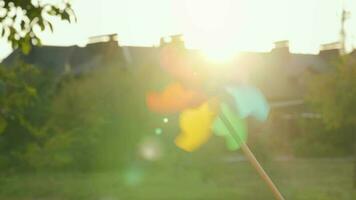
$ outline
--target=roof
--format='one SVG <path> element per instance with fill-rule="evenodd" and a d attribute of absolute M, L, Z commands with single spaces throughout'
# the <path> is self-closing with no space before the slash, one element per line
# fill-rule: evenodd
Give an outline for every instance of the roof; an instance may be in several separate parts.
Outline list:
<path fill-rule="evenodd" d="M 302 80 L 303 74 L 307 71 L 321 72 L 328 67 L 330 61 L 338 56 L 338 50 L 329 50 L 321 51 L 319 55 L 289 53 L 288 48 L 277 48 L 269 52 L 246 52 L 239 54 L 238 58 L 231 64 L 233 69 L 243 66 L 250 75 L 251 82 L 261 89 L 269 99 L 300 99 L 304 92 Z M 85 47 L 71 46 L 62 47 L 54 46 L 33 47 L 29 55 L 23 55 L 20 50 L 16 50 L 2 62 L 6 65 L 10 65 L 15 62 L 16 58 L 19 58 L 30 64 L 34 64 L 44 69 L 51 70 L 61 75 L 65 71 L 66 65 L 70 65 L 73 73 L 77 74 L 85 72 L 108 63 L 129 67 L 133 67 L 145 65 L 155 66 L 159 67 L 159 57 L 160 47 L 137 47 L 127 46 L 119 47 L 117 41 L 108 41 L 89 44 Z M 187 50 L 189 55 L 197 59 L 197 50 Z"/>

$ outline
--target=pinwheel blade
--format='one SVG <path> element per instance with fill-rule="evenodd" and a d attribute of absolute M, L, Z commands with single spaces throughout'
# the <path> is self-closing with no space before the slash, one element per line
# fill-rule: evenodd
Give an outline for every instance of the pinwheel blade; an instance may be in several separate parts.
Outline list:
<path fill-rule="evenodd" d="M 244 118 L 251 116 L 256 118 L 256 119 L 260 121 L 264 121 L 267 119 L 268 115 L 270 109 L 266 99 L 265 98 L 261 92 L 257 88 L 249 86 L 241 86 L 237 87 L 227 87 L 226 89 L 227 93 L 228 93 L 234 98 L 236 107 L 241 117 Z"/>
<path fill-rule="evenodd" d="M 224 137 L 226 141 L 227 148 L 230 150 L 235 150 L 239 149 L 241 144 L 247 141 L 247 127 L 245 123 L 245 120 L 243 119 L 229 107 L 226 103 L 222 103 L 221 106 L 220 113 L 219 115 L 214 122 L 213 127 L 212 129 L 215 135 Z M 231 132 L 227 126 L 227 124 L 222 120 L 222 116 L 223 117 L 227 120 L 234 130 L 234 133 L 231 133 Z M 235 136 L 231 134 L 236 134 Z"/>
<path fill-rule="evenodd" d="M 149 109 L 153 111 L 158 113 L 165 114 L 175 113 L 185 109 L 199 105 L 205 98 L 203 94 L 197 91 L 185 89 L 180 83 L 173 83 L 166 87 L 163 92 L 159 93 L 155 92 L 149 92 L 147 95 L 146 101 Z"/>
<path fill-rule="evenodd" d="M 181 133 L 176 137 L 175 143 L 178 147 L 186 151 L 191 152 L 198 148 L 203 144 L 206 143 L 211 136 L 211 128 L 216 115 L 214 110 L 207 101 L 200 106 L 196 108 L 192 109 L 188 109 L 183 111 L 180 116 L 180 121 Z"/>

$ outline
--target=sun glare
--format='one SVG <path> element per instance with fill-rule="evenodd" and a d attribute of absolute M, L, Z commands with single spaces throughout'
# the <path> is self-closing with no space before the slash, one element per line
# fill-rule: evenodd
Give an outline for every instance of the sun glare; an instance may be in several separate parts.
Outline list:
<path fill-rule="evenodd" d="M 237 53 L 237 52 L 233 50 L 217 49 L 202 49 L 202 53 L 204 58 L 209 61 L 213 63 L 224 63 L 232 61 L 234 57 Z"/>
<path fill-rule="evenodd" d="M 265 10 L 261 9 L 252 9 L 253 13 L 246 13 L 251 8 L 257 8 L 261 1 L 246 1 L 224 0 L 185 0 L 185 6 L 183 10 L 185 16 L 184 23 L 184 31 L 185 41 L 188 47 L 201 49 L 205 58 L 213 62 L 227 62 L 233 58 L 238 52 L 245 51 L 267 51 L 271 49 L 272 45 L 271 40 L 272 34 L 268 31 L 273 31 L 274 27 L 270 22 L 274 16 L 273 12 L 267 15 Z M 260 22 L 264 22 L 261 26 Z"/>

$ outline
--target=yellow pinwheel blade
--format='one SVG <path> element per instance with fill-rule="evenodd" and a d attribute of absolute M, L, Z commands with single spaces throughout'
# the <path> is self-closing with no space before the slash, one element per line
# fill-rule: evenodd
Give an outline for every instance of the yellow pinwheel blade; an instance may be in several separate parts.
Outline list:
<path fill-rule="evenodd" d="M 184 150 L 189 152 L 193 151 L 197 148 L 203 144 L 207 142 L 207 141 L 211 136 L 211 127 L 213 123 L 214 119 L 216 115 L 215 111 L 212 109 L 208 102 L 206 102 L 196 108 L 192 109 L 187 109 L 182 112 L 180 116 L 180 121 L 181 133 L 176 137 L 175 143 L 178 147 Z"/>

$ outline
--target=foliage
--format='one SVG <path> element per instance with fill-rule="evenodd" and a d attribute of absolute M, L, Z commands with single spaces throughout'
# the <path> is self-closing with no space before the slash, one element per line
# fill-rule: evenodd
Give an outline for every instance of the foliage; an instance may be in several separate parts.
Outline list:
<path fill-rule="evenodd" d="M 336 129 L 344 127 L 356 127 L 356 108 L 355 104 L 356 100 L 356 59 L 346 56 L 339 59 L 330 71 L 320 74 L 310 76 L 309 89 L 307 98 L 315 110 L 317 110 L 321 115 L 326 127 L 330 129 Z"/>
<path fill-rule="evenodd" d="M 49 94 L 45 93 L 52 87 L 49 81 L 50 76 L 46 76 L 39 70 L 35 67 L 21 62 L 17 62 L 11 67 L 0 66 L 0 89 L 1 93 L 0 102 L 1 109 L 0 114 L 1 127 L 0 138 L 0 149 L 3 153 L 0 159 L 0 162 L 10 164 L 10 163 L 19 165 L 18 161 L 22 159 L 22 154 L 25 150 L 33 141 L 37 141 L 45 135 L 45 126 L 43 126 L 46 120 L 46 112 L 44 112 L 46 108 L 46 99 L 49 100 Z"/>
<path fill-rule="evenodd" d="M 128 71 L 121 69 L 116 66 L 109 67 L 101 67 L 84 76 L 72 79 L 62 85 L 60 92 L 55 97 L 52 104 L 51 125 L 52 142 L 62 143 L 67 145 L 64 145 L 57 150 L 59 154 L 57 156 L 67 161 L 73 161 L 70 165 L 83 170 L 88 170 L 95 167 L 100 168 L 119 167 L 126 160 L 133 156 L 135 147 L 139 141 L 139 136 L 144 134 L 145 126 L 144 114 L 145 109 L 144 101 L 144 97 L 137 84 L 136 77 Z M 43 152 L 51 152 L 52 145 L 43 146 Z"/>
<path fill-rule="evenodd" d="M 306 99 L 313 111 L 320 115 L 321 119 L 308 120 L 308 123 L 302 122 L 300 125 L 303 129 L 307 131 L 298 138 L 295 145 L 297 153 L 301 155 L 307 155 L 311 152 L 317 155 L 326 155 L 331 156 L 350 155 L 353 149 L 355 136 L 353 132 L 356 126 L 356 109 L 355 105 L 356 99 L 356 60 L 350 56 L 345 56 L 340 58 L 331 64 L 329 69 L 322 73 L 316 74 L 307 74 L 308 88 Z"/>
<path fill-rule="evenodd" d="M 330 63 L 330 67 L 321 73 L 310 73 L 306 75 L 307 85 L 307 92 L 306 96 L 307 106 L 312 112 L 315 112 L 315 116 L 319 116 L 322 118 L 305 119 L 298 122 L 298 126 L 300 129 L 298 136 L 294 138 L 293 147 L 295 153 L 299 156 L 341 156 L 350 155 L 352 151 L 354 143 L 354 135 L 353 131 L 356 125 L 356 108 L 354 104 L 356 101 L 356 60 L 349 56 L 345 56 L 339 58 L 332 63 Z"/>
<path fill-rule="evenodd" d="M 297 136 L 293 138 L 293 149 L 296 156 L 301 157 L 341 157 L 348 156 L 352 155 L 353 141 L 351 138 L 355 137 L 352 129 L 346 127 L 335 129 L 331 129 L 327 128 L 321 120 L 317 119 L 304 119 L 299 122 L 297 126 L 301 127 L 301 132 Z"/>
<path fill-rule="evenodd" d="M 63 20 L 70 22 L 76 19 L 70 4 L 66 1 L 62 1 L 61 3 L 50 3 L 39 0 L 0 0 L 0 36 L 10 42 L 13 48 L 19 47 L 24 53 L 28 53 L 31 49 L 31 45 L 40 45 L 41 42 L 38 36 L 38 31 L 44 31 L 47 27 L 53 32 L 53 26 L 51 20 L 54 17 L 59 17 Z"/>
<path fill-rule="evenodd" d="M 0 103 L 1 107 L 0 118 L 0 133 L 4 132 L 7 126 L 8 122 L 13 120 L 24 121 L 23 117 L 25 109 L 33 104 L 33 102 L 37 95 L 37 91 L 34 85 L 35 79 L 39 76 L 39 71 L 35 68 L 33 66 L 21 63 L 15 65 L 15 67 L 10 68 L 6 68 L 3 66 L 0 67 L 0 88 L 1 94 Z"/>
<path fill-rule="evenodd" d="M 26 169 L 60 169 L 73 168 L 85 170 L 122 167 L 124 162 L 134 159 L 137 155 L 138 146 L 146 136 L 153 136 L 157 123 L 161 117 L 150 115 L 146 108 L 145 101 L 145 92 L 148 87 L 152 88 L 149 83 L 151 78 L 159 80 L 160 73 L 143 67 L 136 71 L 129 71 L 117 66 L 99 67 L 85 74 L 74 77 L 70 75 L 61 78 L 59 82 L 56 76 L 45 70 L 41 70 L 30 65 L 23 64 L 19 65 L 15 64 L 12 68 L 2 68 L 2 76 L 0 84 L 1 106 L 7 111 L 3 117 L 4 132 L 0 137 L 0 149 L 3 153 L 0 157 L 0 167 L 5 168 L 22 167 Z M 17 85 L 16 90 L 10 89 L 9 85 Z M 162 85 L 155 81 L 153 85 Z"/>

